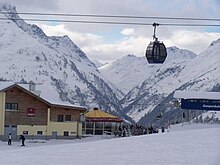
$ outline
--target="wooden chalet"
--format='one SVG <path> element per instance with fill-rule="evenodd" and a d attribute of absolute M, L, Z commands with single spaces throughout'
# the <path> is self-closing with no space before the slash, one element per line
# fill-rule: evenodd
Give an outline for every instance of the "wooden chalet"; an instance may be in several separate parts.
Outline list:
<path fill-rule="evenodd" d="M 37 139 L 57 139 L 62 138 L 66 139 L 79 138 L 82 136 L 82 125 L 80 121 L 80 114 L 85 113 L 87 108 L 81 106 L 71 105 L 67 100 L 67 93 L 60 93 L 60 98 L 58 93 L 50 86 L 38 85 L 42 87 L 36 90 L 36 84 L 16 84 L 8 82 L 0 82 L 0 139 L 5 140 L 10 132 L 14 140 L 18 139 L 19 135 L 23 134 L 26 138 Z"/>

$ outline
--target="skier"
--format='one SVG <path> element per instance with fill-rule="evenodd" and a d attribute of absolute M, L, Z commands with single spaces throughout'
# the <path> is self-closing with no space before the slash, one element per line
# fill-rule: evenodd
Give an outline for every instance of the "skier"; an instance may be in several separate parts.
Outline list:
<path fill-rule="evenodd" d="M 165 128 L 163 127 L 161 127 L 162 134 L 163 133 L 165 132 Z"/>
<path fill-rule="evenodd" d="M 22 140 L 22 145 L 20 146 L 25 146 L 24 141 L 25 141 L 25 137 L 22 135 L 20 135 L 20 140 Z"/>
<path fill-rule="evenodd" d="M 8 145 L 11 145 L 12 138 L 11 133 L 9 133 L 8 138 Z"/>
<path fill-rule="evenodd" d="M 118 130 L 119 129 L 115 128 L 114 132 L 115 138 L 118 134 Z"/>

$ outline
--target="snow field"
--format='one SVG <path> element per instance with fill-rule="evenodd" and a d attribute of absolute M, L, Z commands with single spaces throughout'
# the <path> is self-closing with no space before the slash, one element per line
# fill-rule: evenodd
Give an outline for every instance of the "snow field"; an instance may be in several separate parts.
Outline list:
<path fill-rule="evenodd" d="M 53 140 L 45 141 L 45 143 L 29 143 L 24 147 L 20 147 L 20 143 L 14 141 L 11 146 L 7 146 L 7 142 L 0 142 L 0 164 L 4 165 L 8 164 L 13 165 L 40 165 L 38 164 L 47 165 L 88 165 L 86 164 L 95 165 L 144 165 L 142 164 L 154 165 L 216 165 L 220 164 L 220 125 L 190 124 L 192 125 L 177 125 L 170 128 L 169 132 L 147 135 L 122 138 L 115 138 L 107 139 L 104 137 L 95 137 L 78 140 Z"/>

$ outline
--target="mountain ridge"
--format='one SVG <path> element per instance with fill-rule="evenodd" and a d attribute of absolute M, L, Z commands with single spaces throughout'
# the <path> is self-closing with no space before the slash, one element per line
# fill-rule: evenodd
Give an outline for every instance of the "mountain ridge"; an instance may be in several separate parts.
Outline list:
<path fill-rule="evenodd" d="M 99 68 L 100 71 L 105 77 L 107 79 L 110 77 L 109 81 L 116 85 L 116 87 L 123 91 L 126 95 L 130 90 L 131 92 L 132 88 L 140 84 L 149 77 L 148 76 L 148 75 L 155 74 L 157 70 L 161 68 L 161 64 L 156 65 L 148 64 L 148 63 L 145 57 L 137 57 L 134 55 L 128 55 L 119 59 L 114 62 L 110 63 Z M 173 60 L 176 63 L 187 61 L 196 57 L 197 55 L 191 51 L 177 48 L 177 47 L 172 46 L 174 47 L 169 47 L 167 48 L 168 56 L 164 64 L 162 65 L 169 65 L 166 63 L 171 63 Z"/>
<path fill-rule="evenodd" d="M 7 80 L 15 82 L 24 81 L 28 82 L 33 81 L 39 83 L 43 83 L 53 87 L 58 92 L 62 92 L 60 91 L 68 92 L 68 101 L 74 104 L 88 107 L 88 109 L 92 109 L 94 106 L 122 117 L 129 121 L 133 121 L 122 111 L 122 107 L 118 103 L 119 101 L 116 95 L 121 95 L 116 88 L 105 82 L 105 81 L 93 62 L 91 62 L 83 51 L 74 43 L 70 40 L 68 36 L 47 36 L 38 26 L 25 23 L 17 14 L 15 7 L 7 4 L 0 4 L 0 11 L 11 12 L 5 16 L 9 19 L 0 22 L 1 26 L 0 39 L 1 43 L 0 46 L 1 69 L 0 74 L 0 80 Z"/>

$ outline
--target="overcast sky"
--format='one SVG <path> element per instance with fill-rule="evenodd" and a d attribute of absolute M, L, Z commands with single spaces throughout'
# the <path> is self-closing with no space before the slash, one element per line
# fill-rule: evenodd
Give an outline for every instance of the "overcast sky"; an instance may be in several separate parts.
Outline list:
<path fill-rule="evenodd" d="M 29 12 L 52 13 L 85 14 L 125 15 L 138 16 L 149 16 L 172 17 L 185 17 L 208 18 L 220 18 L 220 0 L 120 0 L 122 1 L 116 0 L 6 0 L 10 4 L 16 6 L 17 12 Z M 95 59 L 101 62 L 116 60 L 128 54 L 133 54 L 137 56 L 144 56 L 146 48 L 149 43 L 152 39 L 153 31 L 153 26 L 116 25 L 115 25 L 68 23 L 36 22 L 27 22 L 36 24 L 42 28 L 47 35 L 59 36 L 68 35 L 87 55 L 91 59 Z M 156 35 L 167 47 L 172 46 L 176 46 L 183 49 L 188 49 L 197 53 L 201 52 L 209 46 L 212 41 L 220 38 L 220 27 L 186 27 L 164 26 L 158 26 Z M 68 18 L 66 17 L 59 18 L 54 16 L 46 17 L 42 16 L 38 18 L 81 20 L 109 21 L 134 22 L 140 22 L 151 23 L 155 22 L 162 23 L 183 23 L 216 24 L 220 24 L 220 21 L 183 21 L 179 22 L 175 20 L 136 19 L 120 19 L 106 18 L 102 19 L 75 17 Z M 35 16 L 19 15 L 23 18 L 37 18 Z M 5 0 L 0 0 L 0 2 L 5 2 Z"/>

